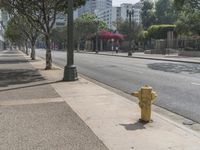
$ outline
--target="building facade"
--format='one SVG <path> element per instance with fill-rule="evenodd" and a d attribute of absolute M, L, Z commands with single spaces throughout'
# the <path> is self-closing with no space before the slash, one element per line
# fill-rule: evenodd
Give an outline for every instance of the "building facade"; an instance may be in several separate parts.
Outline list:
<path fill-rule="evenodd" d="M 99 10 L 107 9 L 111 9 L 112 7 L 112 0 L 96 0 L 96 10 L 100 11 Z"/>
<path fill-rule="evenodd" d="M 97 0 L 86 0 L 86 2 L 84 6 L 82 6 L 76 10 L 75 9 L 74 15 L 74 19 L 75 19 L 79 17 L 84 13 L 89 13 L 87 12 L 91 13 L 95 13 L 95 12 L 97 5 Z"/>
<path fill-rule="evenodd" d="M 133 5 L 132 4 L 124 3 L 122 4 L 121 4 L 120 8 L 121 6 L 121 19 L 124 20 L 128 19 L 127 16 L 127 10 L 132 10 L 133 9 Z"/>
<path fill-rule="evenodd" d="M 98 18 L 99 19 L 105 22 L 108 26 L 108 28 L 111 28 L 112 26 L 112 8 L 106 8 L 108 9 L 99 10 L 95 12 L 95 13 Z"/>
<path fill-rule="evenodd" d="M 133 18 L 136 23 L 139 24 L 141 23 L 141 19 L 140 15 L 142 6 L 142 3 L 138 2 L 140 3 L 137 3 L 133 5 L 134 4 L 124 3 L 119 6 L 121 7 L 112 7 L 112 28 L 114 31 L 117 27 L 117 22 L 121 20 L 122 21 L 124 21 L 128 19 L 127 12 L 127 10 L 132 10 L 134 11 L 134 15 Z"/>
<path fill-rule="evenodd" d="M 107 13 L 108 11 L 108 9 L 112 9 L 112 0 L 86 0 L 86 4 L 83 6 L 82 6 L 79 8 L 74 12 L 74 16 L 75 20 L 76 18 L 81 16 L 84 13 L 92 13 L 97 15 L 98 17 L 98 15 L 102 17 L 103 15 L 103 13 Z M 106 10 L 105 11 L 105 12 L 102 11 Z"/>
<path fill-rule="evenodd" d="M 80 17 L 82 14 L 87 12 L 95 14 L 99 19 L 105 21 L 107 24 L 109 29 L 116 30 L 117 26 L 116 22 L 119 20 L 120 20 L 124 21 L 128 19 L 127 14 L 127 10 L 134 10 L 134 14 L 133 18 L 136 23 L 140 24 L 141 22 L 140 14 L 142 6 L 142 3 L 140 2 L 137 3 L 133 5 L 134 4 L 124 3 L 119 6 L 121 7 L 112 7 L 112 0 L 87 0 L 85 5 L 77 9 L 74 13 L 74 18 Z"/>
<path fill-rule="evenodd" d="M 140 17 L 141 11 L 143 4 L 142 2 L 139 2 L 133 5 L 134 15 L 134 19 L 136 23 L 140 24 L 141 22 L 141 15 Z"/>
<path fill-rule="evenodd" d="M 105 22 L 107 22 L 105 23 L 109 26 L 107 27 L 110 28 L 112 27 L 112 0 L 97 0 L 97 4 L 95 12 L 96 16 L 101 20 Z"/>
<path fill-rule="evenodd" d="M 61 27 L 63 27 L 67 25 L 67 16 L 68 15 L 64 14 L 61 13 L 57 15 L 56 18 L 54 28 Z"/>

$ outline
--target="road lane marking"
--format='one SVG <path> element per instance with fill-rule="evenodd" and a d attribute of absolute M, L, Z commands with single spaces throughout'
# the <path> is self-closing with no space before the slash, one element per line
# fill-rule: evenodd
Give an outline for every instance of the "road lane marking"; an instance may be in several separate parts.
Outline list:
<path fill-rule="evenodd" d="M 143 72 L 139 71 L 133 71 L 140 74 L 143 74 Z"/>
<path fill-rule="evenodd" d="M 192 83 L 190 84 L 200 86 L 200 83 Z"/>

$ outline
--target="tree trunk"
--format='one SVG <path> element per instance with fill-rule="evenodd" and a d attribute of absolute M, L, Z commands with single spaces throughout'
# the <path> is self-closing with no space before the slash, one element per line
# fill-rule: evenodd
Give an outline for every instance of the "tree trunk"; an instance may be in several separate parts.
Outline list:
<path fill-rule="evenodd" d="M 77 48 L 78 53 L 80 50 L 80 41 L 78 39 Z"/>
<path fill-rule="evenodd" d="M 104 40 L 100 39 L 100 51 L 103 51 L 103 41 Z"/>
<path fill-rule="evenodd" d="M 52 58 L 51 53 L 50 40 L 50 36 L 48 35 L 45 36 L 46 44 L 46 66 L 45 70 L 49 70 L 52 69 Z"/>
<path fill-rule="evenodd" d="M 19 44 L 18 46 L 18 50 L 23 51 L 21 49 L 21 45 Z"/>
<path fill-rule="evenodd" d="M 26 50 L 26 54 L 29 55 L 28 44 L 28 42 L 26 42 L 25 45 Z"/>
<path fill-rule="evenodd" d="M 22 46 L 22 50 L 24 54 L 26 52 L 25 48 L 25 44 L 23 42 Z"/>
<path fill-rule="evenodd" d="M 31 41 L 31 59 L 34 60 L 36 59 L 35 52 L 35 41 Z"/>

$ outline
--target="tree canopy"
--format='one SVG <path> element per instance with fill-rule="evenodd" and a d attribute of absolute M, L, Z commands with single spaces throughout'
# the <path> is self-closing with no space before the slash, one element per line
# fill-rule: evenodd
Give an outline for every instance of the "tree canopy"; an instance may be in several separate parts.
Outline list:
<path fill-rule="evenodd" d="M 52 31 L 55 24 L 56 19 L 57 15 L 61 13 L 65 14 L 67 12 L 68 2 L 69 1 L 57 0 L 42 0 L 38 1 L 32 0 L 1 0 L 0 3 L 0 7 L 5 9 L 11 14 L 18 14 L 22 15 L 27 18 L 29 22 L 33 25 L 33 27 L 45 36 L 46 46 L 46 69 L 51 69 L 52 67 L 52 60 L 50 44 L 50 36 Z M 85 3 L 85 0 L 74 0 L 74 7 L 77 7 Z"/>
<path fill-rule="evenodd" d="M 155 39 L 166 39 L 167 37 L 167 32 L 171 31 L 175 31 L 176 25 L 168 25 L 164 24 L 162 25 L 152 25 L 152 26 L 148 28 L 148 36 Z"/>
<path fill-rule="evenodd" d="M 145 0 L 143 2 L 143 6 L 141 10 L 141 18 L 144 29 L 146 29 L 150 26 L 154 24 L 155 24 L 156 18 L 154 11 L 154 3 L 153 1 Z"/>
<path fill-rule="evenodd" d="M 103 29 L 107 29 L 107 24 L 105 22 L 98 19 L 97 16 L 91 13 L 85 13 L 80 16 L 80 17 L 76 19 L 74 23 L 75 23 L 75 39 L 78 43 L 81 40 L 85 40 L 92 37 L 93 35 L 94 37 L 94 34 Z"/>
<path fill-rule="evenodd" d="M 139 35 L 142 30 L 143 32 L 142 26 L 133 21 L 132 20 L 131 27 L 131 31 L 130 29 L 128 20 L 124 21 L 122 21 L 119 25 L 118 31 L 120 31 L 118 32 L 126 36 L 127 39 L 136 40 L 134 41 L 138 40 Z"/>
<path fill-rule="evenodd" d="M 11 20 L 9 21 L 5 31 L 5 35 L 4 35 L 6 39 L 10 41 L 11 43 L 16 44 L 20 43 L 24 41 L 24 37 L 23 34 L 18 25 L 17 26 L 14 20 L 14 17 L 13 19 L 9 19 Z"/>
<path fill-rule="evenodd" d="M 27 44 L 29 40 L 31 44 L 31 57 L 34 61 L 35 57 L 35 45 L 37 38 L 39 34 L 38 32 L 33 26 L 27 19 L 26 17 L 18 15 L 13 15 L 8 23 L 8 25 L 6 29 L 6 35 L 7 39 L 8 39 L 13 43 L 17 44 L 18 43 L 20 44 L 24 42 L 26 44 Z M 16 34 L 16 33 L 20 33 L 21 34 Z M 20 39 L 21 41 L 21 42 L 19 41 Z M 10 33 L 11 32 L 13 33 Z M 19 37 L 16 37 L 17 36 Z M 17 39 L 14 39 L 15 38 Z"/>
<path fill-rule="evenodd" d="M 173 4 L 173 1 L 171 0 L 158 0 L 155 5 L 155 10 L 156 20 L 157 24 L 172 24 L 176 21 L 177 17 L 177 14 Z"/>
<path fill-rule="evenodd" d="M 191 5 L 189 6 L 193 9 L 200 9 L 200 1 L 198 0 L 174 0 L 175 5 L 178 9 L 182 9 L 184 5 Z"/>

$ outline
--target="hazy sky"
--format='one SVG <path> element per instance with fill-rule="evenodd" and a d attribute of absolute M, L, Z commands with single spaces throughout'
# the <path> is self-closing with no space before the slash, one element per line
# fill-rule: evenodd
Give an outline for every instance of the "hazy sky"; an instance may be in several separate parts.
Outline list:
<path fill-rule="evenodd" d="M 139 2 L 139 0 L 113 0 L 113 6 L 118 6 L 122 3 L 132 3 L 133 4 Z"/>

